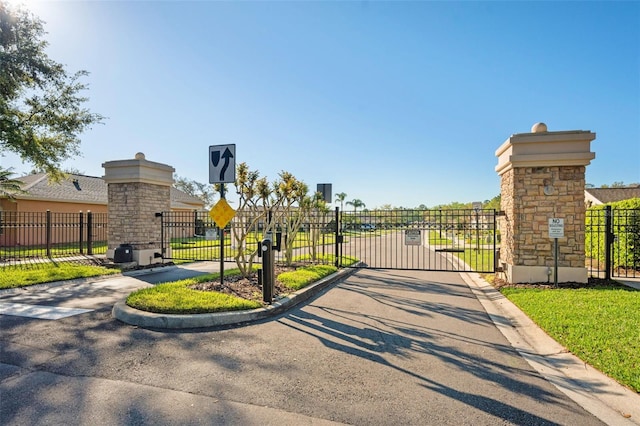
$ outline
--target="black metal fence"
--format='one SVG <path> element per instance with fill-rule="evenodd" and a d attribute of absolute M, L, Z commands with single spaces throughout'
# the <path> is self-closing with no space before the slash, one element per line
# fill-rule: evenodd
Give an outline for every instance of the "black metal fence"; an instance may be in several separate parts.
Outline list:
<path fill-rule="evenodd" d="M 586 214 L 585 243 L 586 264 L 590 276 L 604 279 L 619 278 L 640 278 L 640 209 L 612 209 L 610 205 L 588 209 Z"/>
<path fill-rule="evenodd" d="M 268 235 L 276 245 L 275 260 L 282 263 L 323 263 L 349 266 L 357 258 L 364 267 L 383 268 L 492 272 L 494 268 L 499 237 L 495 224 L 496 212 L 484 210 L 405 210 L 342 212 L 337 210 L 328 212 L 313 212 L 302 217 L 293 210 L 288 216 L 277 212 L 238 212 L 224 229 L 223 245 L 220 239 L 221 232 L 207 212 L 166 212 L 162 214 L 162 242 L 164 258 L 178 260 L 219 260 L 222 250 L 224 259 L 230 261 L 240 259 L 249 263 L 258 261 L 258 244 Z M 53 259 L 59 261 L 105 255 L 107 248 L 107 213 L 6 212 L 0 210 L 0 266 L 36 264 Z M 587 209 L 585 232 L 586 266 L 590 276 L 602 278 L 632 277 L 640 279 L 640 209 L 613 209 L 609 206 Z"/>
<path fill-rule="evenodd" d="M 0 216 L 0 266 L 10 266 L 34 264 L 50 260 L 64 260 L 105 254 L 107 249 L 107 213 L 80 212 L 76 213 L 38 212 L 13 212 L 1 211 Z"/>
<path fill-rule="evenodd" d="M 271 212 L 265 211 L 238 211 L 222 231 L 208 213 L 199 211 L 187 212 L 174 211 L 161 213 L 163 258 L 176 261 L 181 260 L 220 260 L 221 256 L 226 261 L 238 261 L 248 264 L 259 263 L 259 245 L 265 237 L 270 238 L 275 248 L 274 257 L 275 262 L 287 264 L 300 263 L 313 263 L 336 264 L 335 213 L 314 211 L 303 215 L 294 210 L 289 212 Z"/>

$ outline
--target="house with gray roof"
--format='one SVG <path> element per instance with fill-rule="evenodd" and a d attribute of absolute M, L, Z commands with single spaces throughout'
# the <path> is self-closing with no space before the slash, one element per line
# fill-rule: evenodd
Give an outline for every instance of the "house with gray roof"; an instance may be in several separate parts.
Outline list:
<path fill-rule="evenodd" d="M 589 188 L 585 189 L 585 202 L 587 207 L 615 202 L 635 198 L 640 198 L 640 186 L 634 187 L 620 187 L 598 188 Z"/>
<path fill-rule="evenodd" d="M 0 211 L 42 212 L 48 210 L 52 212 L 68 212 L 91 211 L 96 213 L 107 212 L 107 204 L 108 196 L 106 183 L 102 178 L 75 174 L 70 174 L 60 182 L 50 182 L 46 174 L 40 173 L 21 177 L 16 179 L 23 182 L 22 188 L 26 193 L 16 195 L 13 201 L 6 198 L 0 198 Z M 170 205 L 172 211 L 185 211 L 200 210 L 204 209 L 204 203 L 198 198 L 190 195 L 172 186 L 170 192 Z"/>

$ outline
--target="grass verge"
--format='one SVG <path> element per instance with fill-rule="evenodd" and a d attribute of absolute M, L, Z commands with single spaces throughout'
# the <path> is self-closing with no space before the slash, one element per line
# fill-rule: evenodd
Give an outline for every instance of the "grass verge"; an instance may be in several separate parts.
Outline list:
<path fill-rule="evenodd" d="M 179 281 L 159 284 L 155 286 L 139 290 L 132 293 L 126 298 L 126 304 L 131 307 L 149 312 L 171 314 L 189 314 L 212 313 L 253 309 L 263 307 L 260 302 L 214 291 L 204 291 L 188 288 L 193 285 L 219 279 L 219 273 L 211 273 Z M 288 288 L 295 291 L 337 271 L 336 267 L 328 265 L 315 265 L 280 274 L 277 278 Z M 225 277 L 241 274 L 237 268 L 225 272 Z"/>
<path fill-rule="evenodd" d="M 336 266 L 326 265 L 316 265 L 299 269 L 295 271 L 285 272 L 278 275 L 278 280 L 284 284 L 288 288 L 296 291 L 337 271 Z"/>
<path fill-rule="evenodd" d="M 111 269 L 99 266 L 64 263 L 58 264 L 44 264 L 40 265 L 36 268 L 29 268 L 23 269 L 15 267 L 6 268 L 1 268 L 0 273 L 0 289 L 15 288 L 51 282 L 80 278 L 92 277 L 119 273 L 120 271 L 116 269 Z"/>
<path fill-rule="evenodd" d="M 210 313 L 254 309 L 262 306 L 260 302 L 252 301 L 231 295 L 212 291 L 202 291 L 190 289 L 191 285 L 219 279 L 220 273 L 212 273 L 174 282 L 164 283 L 151 287 L 142 289 L 131 293 L 126 300 L 127 305 L 136 309 L 157 313 L 174 314 L 191 314 Z M 225 272 L 225 276 L 231 276 L 241 274 L 237 268 Z"/>
<path fill-rule="evenodd" d="M 594 286 L 594 287 L 575 289 L 552 289 L 503 287 L 499 290 L 554 339 L 582 360 L 626 386 L 640 393 L 640 308 L 640 291 L 621 286 Z"/>
<path fill-rule="evenodd" d="M 318 254 L 313 260 L 310 255 L 306 255 L 296 256 L 292 259 L 296 262 L 318 261 L 331 265 L 335 264 L 336 256 L 332 254 L 326 254 L 322 255 Z M 353 265 L 359 261 L 359 259 L 351 256 L 339 256 L 339 264 L 344 267 Z"/>

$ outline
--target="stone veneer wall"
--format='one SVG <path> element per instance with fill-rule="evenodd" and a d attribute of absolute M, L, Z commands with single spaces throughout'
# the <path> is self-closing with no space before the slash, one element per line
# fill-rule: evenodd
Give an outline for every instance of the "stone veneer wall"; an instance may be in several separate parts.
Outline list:
<path fill-rule="evenodd" d="M 502 242 L 501 260 L 512 265 L 533 266 L 554 266 L 553 241 L 548 234 L 548 219 L 554 217 L 564 218 L 564 230 L 565 238 L 559 239 L 559 250 L 558 263 L 560 267 L 571 267 L 580 268 L 585 266 L 584 228 L 585 218 L 584 190 L 585 184 L 585 166 L 554 166 L 550 167 L 526 167 L 514 168 L 501 175 L 501 209 L 506 213 L 500 220 L 500 227 Z M 544 194 L 544 187 L 551 185 L 554 191 L 549 195 Z"/>
<path fill-rule="evenodd" d="M 136 182 L 130 183 L 108 183 L 108 209 L 110 225 L 108 231 L 108 249 L 117 249 L 119 242 L 132 244 L 134 249 L 161 249 L 161 227 L 160 218 L 155 216 L 156 212 L 170 211 L 170 186 Z"/>

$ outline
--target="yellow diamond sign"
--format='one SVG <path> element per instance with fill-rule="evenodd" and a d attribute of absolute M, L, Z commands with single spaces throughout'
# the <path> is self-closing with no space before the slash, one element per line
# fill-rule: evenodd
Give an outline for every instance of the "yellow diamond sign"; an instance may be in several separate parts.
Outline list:
<path fill-rule="evenodd" d="M 228 204 L 226 200 L 222 198 L 213 206 L 209 212 L 209 215 L 220 228 L 224 228 L 228 224 L 235 214 L 235 210 Z"/>

